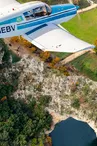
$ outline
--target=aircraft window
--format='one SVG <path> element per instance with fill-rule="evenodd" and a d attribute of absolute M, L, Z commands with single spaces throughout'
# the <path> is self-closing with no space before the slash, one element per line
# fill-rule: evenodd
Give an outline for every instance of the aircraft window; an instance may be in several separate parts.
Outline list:
<path fill-rule="evenodd" d="M 33 9 L 33 14 L 34 12 L 35 17 L 39 17 L 47 15 L 47 11 L 45 6 L 41 7 L 40 7 Z"/>
<path fill-rule="evenodd" d="M 24 13 L 23 13 L 26 19 L 26 20 L 30 20 L 34 18 L 33 11 L 32 10 Z"/>
<path fill-rule="evenodd" d="M 50 15 L 52 11 L 50 6 L 46 5 L 47 14 Z"/>

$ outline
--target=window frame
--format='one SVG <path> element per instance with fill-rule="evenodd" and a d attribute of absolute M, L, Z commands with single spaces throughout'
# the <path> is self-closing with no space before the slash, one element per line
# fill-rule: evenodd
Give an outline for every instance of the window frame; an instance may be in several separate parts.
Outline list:
<path fill-rule="evenodd" d="M 26 20 L 30 20 L 35 19 L 46 16 L 50 15 L 52 11 L 51 7 L 49 5 L 45 4 L 46 5 L 39 6 L 35 8 L 23 13 L 24 16 Z M 37 14 L 39 13 L 37 10 L 38 9 L 40 8 L 40 11 L 39 9 L 40 13 L 41 14 Z M 43 12 L 43 10 L 44 10 L 44 11 Z M 36 12 L 35 13 L 35 11 L 36 11 Z"/>
<path fill-rule="evenodd" d="M 46 7 L 47 15 L 50 15 L 52 12 L 52 10 L 50 6 L 46 4 L 45 7 Z M 48 12 L 48 10 L 49 10 L 49 11 Z"/>
<path fill-rule="evenodd" d="M 38 7 L 37 8 L 33 9 L 33 11 L 35 18 L 43 17 L 43 16 L 47 16 L 47 9 L 46 9 L 46 6 L 45 5 Z M 37 10 L 38 8 L 41 8 L 40 14 L 37 14 L 37 13 L 39 13 L 38 11 L 37 13 L 34 11 Z M 45 11 L 42 10 L 45 9 Z M 36 14 L 37 14 L 37 15 Z M 39 16 L 38 16 L 39 15 Z"/>
<path fill-rule="evenodd" d="M 28 11 L 23 13 L 24 16 L 26 20 L 31 20 L 35 18 L 34 16 L 33 9 L 32 9 Z M 27 16 L 26 14 L 27 12 Z"/>

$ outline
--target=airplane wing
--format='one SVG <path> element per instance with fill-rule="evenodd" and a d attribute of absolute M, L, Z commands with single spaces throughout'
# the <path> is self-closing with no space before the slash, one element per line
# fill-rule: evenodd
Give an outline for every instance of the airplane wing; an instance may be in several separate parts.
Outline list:
<path fill-rule="evenodd" d="M 0 9 L 4 8 L 5 7 L 10 5 L 14 5 L 14 6 L 20 3 L 15 0 L 0 0 Z"/>
<path fill-rule="evenodd" d="M 44 51 L 61 52 L 69 52 L 71 53 L 86 49 L 94 48 L 94 45 L 92 45 L 81 40 L 72 35 L 66 30 L 54 24 L 45 24 L 41 25 L 33 29 L 32 29 L 24 34 L 23 37 L 29 41 L 36 46 Z"/>

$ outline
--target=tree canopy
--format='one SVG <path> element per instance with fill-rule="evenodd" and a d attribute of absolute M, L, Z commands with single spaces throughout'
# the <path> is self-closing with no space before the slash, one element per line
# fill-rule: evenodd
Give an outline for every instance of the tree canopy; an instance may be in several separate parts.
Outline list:
<path fill-rule="evenodd" d="M 27 146 L 29 145 L 34 146 L 34 144 L 38 145 L 41 143 L 43 143 L 45 137 L 44 136 L 44 132 L 45 130 L 49 130 L 50 127 L 52 122 L 52 118 L 50 114 L 45 109 L 45 104 L 42 104 L 41 101 L 43 100 L 39 100 L 36 102 L 37 101 L 33 98 L 29 101 L 24 100 L 24 101 L 19 99 L 17 100 L 12 97 L 7 97 L 3 101 L 1 97 L 0 104 L 0 146 Z"/>

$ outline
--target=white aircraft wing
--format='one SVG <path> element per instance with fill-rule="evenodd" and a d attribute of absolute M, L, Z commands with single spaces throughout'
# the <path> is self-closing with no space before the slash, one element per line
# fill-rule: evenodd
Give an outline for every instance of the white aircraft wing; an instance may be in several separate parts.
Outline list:
<path fill-rule="evenodd" d="M 16 5 L 20 3 L 15 0 L 0 0 L 0 9 L 10 5 L 14 5 L 15 6 Z"/>
<path fill-rule="evenodd" d="M 94 45 L 92 45 L 81 40 L 77 38 L 72 35 L 66 30 L 54 24 L 44 24 L 40 26 L 39 26 L 36 28 L 32 29 L 24 34 L 23 37 L 29 41 L 36 46 L 44 51 L 61 52 L 75 52 L 86 49 L 94 48 Z"/>

